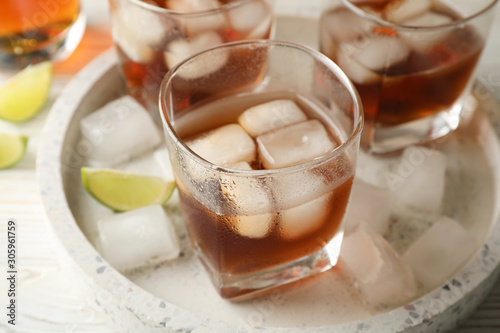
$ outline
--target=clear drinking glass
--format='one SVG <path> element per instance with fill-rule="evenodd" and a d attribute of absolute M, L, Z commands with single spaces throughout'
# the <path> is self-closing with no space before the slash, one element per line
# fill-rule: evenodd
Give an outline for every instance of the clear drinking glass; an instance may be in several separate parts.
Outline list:
<path fill-rule="evenodd" d="M 49 0 L 45 1 L 31 0 L 3 0 L 0 12 L 0 67 L 7 69 L 21 69 L 33 63 L 49 60 L 63 60 L 71 54 L 80 42 L 85 29 L 85 19 L 81 12 L 80 0 Z"/>
<path fill-rule="evenodd" d="M 168 70 L 182 60 L 195 53 L 222 43 L 248 39 L 269 38 L 273 32 L 274 22 L 273 0 L 200 0 L 196 1 L 174 0 L 109 0 L 113 38 L 118 52 L 121 69 L 130 94 L 148 106 L 157 117 L 158 95 L 161 82 Z"/>
<path fill-rule="evenodd" d="M 352 84 L 333 62 L 315 50 L 295 44 L 268 40 L 256 40 L 229 43 L 202 52 L 182 62 L 166 75 L 160 91 L 160 106 L 167 144 L 179 192 L 187 229 L 193 246 L 222 297 L 232 299 L 244 297 L 327 270 L 336 264 L 343 235 L 343 219 L 349 199 L 354 175 L 363 120 L 361 102 Z M 252 113 L 244 112 L 254 106 L 258 111 Z"/>
<path fill-rule="evenodd" d="M 362 142 L 362 146 L 374 154 L 382 154 L 398 150 L 407 146 L 440 138 L 457 128 L 464 100 L 473 81 L 475 69 L 485 44 L 492 21 L 495 6 L 498 0 L 402 0 L 358 1 L 342 0 L 340 4 L 324 12 L 321 19 L 321 51 L 337 63 L 354 83 L 362 99 L 366 119 Z"/>

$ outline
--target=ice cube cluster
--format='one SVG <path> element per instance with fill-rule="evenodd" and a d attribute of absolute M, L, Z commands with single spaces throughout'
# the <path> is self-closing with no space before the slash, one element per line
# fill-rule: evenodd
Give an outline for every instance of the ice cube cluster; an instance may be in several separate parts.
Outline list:
<path fill-rule="evenodd" d="M 165 9 L 175 12 L 175 15 L 157 14 L 164 9 L 151 10 L 150 6 L 157 6 L 157 2 L 142 6 L 134 2 L 119 2 L 116 8 L 112 8 L 112 29 L 114 40 L 121 51 L 132 61 L 139 64 L 161 68 L 165 66 L 170 69 L 182 60 L 200 51 L 222 43 L 236 40 L 247 39 L 267 38 L 272 30 L 273 14 L 270 2 L 266 0 L 257 0 L 247 1 L 226 10 L 216 11 L 225 3 L 217 0 L 168 0 L 163 3 Z M 216 69 L 199 65 L 183 77 L 186 79 L 191 79 L 205 75 L 215 71 L 227 62 L 229 55 L 218 58 L 219 62 Z M 179 13 L 189 13 L 183 16 Z"/>
<path fill-rule="evenodd" d="M 238 118 L 238 123 L 228 124 L 185 140 L 188 147 L 205 160 L 217 165 L 237 170 L 274 169 L 288 167 L 312 160 L 329 152 L 337 146 L 337 142 L 330 136 L 322 123 L 317 120 L 309 119 L 302 109 L 291 99 L 276 99 L 248 108 Z M 232 227 L 242 236 L 250 238 L 261 238 L 267 235 L 277 219 L 275 211 L 280 211 L 279 227 L 283 236 L 288 239 L 294 239 L 315 231 L 324 221 L 331 195 L 324 192 L 331 192 L 325 177 L 311 173 L 291 173 L 286 177 L 278 177 L 267 184 L 261 179 L 245 177 L 221 179 L 221 187 L 222 201 L 204 203 L 208 208 L 213 204 L 231 208 L 230 214 L 235 217 Z M 307 190 L 297 191 L 298 183 Z M 207 183 L 202 176 L 197 183 Z M 216 206 L 212 211 L 219 211 Z M 190 172 L 196 170 L 191 167 Z M 286 205 L 279 204 L 286 201 Z"/>
<path fill-rule="evenodd" d="M 375 306 L 400 305 L 412 300 L 422 290 L 429 290 L 447 282 L 479 248 L 477 241 L 461 223 L 443 213 L 443 199 L 445 191 L 447 162 L 446 155 L 437 150 L 421 147 L 408 147 L 385 168 L 386 172 L 378 183 L 374 185 L 357 178 L 353 184 L 351 199 L 346 216 L 346 230 L 341 252 L 341 266 L 347 275 L 353 279 L 367 302 Z M 415 227 L 412 223 L 417 223 L 418 231 L 415 236 L 406 234 L 405 223 Z M 398 237 L 411 238 L 410 243 L 403 247 L 399 246 Z"/>
<path fill-rule="evenodd" d="M 438 29 L 434 31 L 423 31 L 407 30 L 397 31 L 377 25 L 363 18 L 344 7 L 339 7 L 323 15 L 321 25 L 322 29 L 321 44 L 322 51 L 337 62 L 342 69 L 356 84 L 371 84 L 381 81 L 381 75 L 390 69 L 406 63 L 410 60 L 411 53 L 427 54 L 436 46 L 443 42 L 451 33 L 452 29 Z M 387 3 L 382 11 L 375 11 L 370 8 L 370 4 L 360 5 L 361 9 L 383 20 L 402 25 L 414 27 L 426 27 L 446 25 L 454 21 L 453 17 L 446 14 L 432 0 L 394 0 Z"/>

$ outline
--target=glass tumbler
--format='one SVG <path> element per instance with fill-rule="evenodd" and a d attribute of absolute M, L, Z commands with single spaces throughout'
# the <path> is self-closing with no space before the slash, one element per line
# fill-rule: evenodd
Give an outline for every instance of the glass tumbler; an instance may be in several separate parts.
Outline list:
<path fill-rule="evenodd" d="M 357 92 L 343 72 L 329 59 L 317 51 L 297 44 L 267 40 L 254 40 L 229 43 L 206 50 L 183 61 L 171 70 L 164 79 L 160 92 L 160 110 L 171 162 L 180 194 L 181 206 L 192 245 L 208 272 L 214 285 L 222 297 L 230 299 L 246 298 L 269 289 L 325 271 L 336 264 L 343 235 L 343 221 L 355 172 L 359 142 L 363 121 L 362 107 Z"/>
<path fill-rule="evenodd" d="M 3 0 L 0 15 L 0 67 L 9 70 L 16 70 L 21 69 L 33 63 L 49 60 L 63 60 L 73 52 L 82 38 L 85 28 L 85 19 L 81 12 L 80 0 Z"/>
<path fill-rule="evenodd" d="M 273 32 L 275 18 L 273 8 L 273 0 L 202 0 L 196 1 L 174 0 L 109 0 L 113 38 L 118 52 L 120 67 L 130 94 L 147 106 L 157 118 L 158 112 L 158 93 L 161 82 L 166 73 L 180 61 L 198 52 L 222 43 L 248 39 L 269 38 Z"/>
<path fill-rule="evenodd" d="M 366 120 L 361 145 L 372 154 L 383 154 L 393 152 L 411 145 L 431 141 L 444 136 L 458 127 L 464 99 L 473 81 L 475 69 L 485 45 L 492 21 L 495 6 L 498 0 L 398 0 L 360 1 L 342 0 L 340 4 L 324 12 L 320 24 L 321 51 L 337 63 L 354 83 L 362 99 Z"/>

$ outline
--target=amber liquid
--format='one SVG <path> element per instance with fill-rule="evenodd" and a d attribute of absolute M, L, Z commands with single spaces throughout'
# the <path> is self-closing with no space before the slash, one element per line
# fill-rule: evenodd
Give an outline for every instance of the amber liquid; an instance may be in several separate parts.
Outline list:
<path fill-rule="evenodd" d="M 429 50 L 423 53 L 412 50 L 409 56 L 403 61 L 378 73 L 384 76 L 380 82 L 369 84 L 354 82 L 362 100 L 367 124 L 374 124 L 381 127 L 399 125 L 434 115 L 442 111 L 449 110 L 462 94 L 469 82 L 484 47 L 484 41 L 471 26 L 452 29 L 447 37 Z M 387 28 L 373 26 L 371 33 L 398 36 L 398 32 Z M 370 7 L 373 11 L 381 12 L 394 1 L 378 2 Z M 441 5 L 433 10 L 438 13 L 443 13 L 457 20 L 458 15 Z M 322 51 L 333 60 L 337 62 L 337 54 L 329 54 L 322 46 Z M 323 15 L 327 16 L 344 9 L 336 8 Z M 358 6 L 363 7 L 365 3 L 359 2 Z M 338 41 L 332 40 L 336 45 Z"/>
<path fill-rule="evenodd" d="M 43 48 L 45 44 L 50 43 L 69 27 L 78 17 L 80 9 L 80 0 L 53 0 L 49 1 L 29 0 L 4 0 L 1 5 L 0 16 L 0 50 L 19 55 L 32 52 L 39 49 Z"/>
<path fill-rule="evenodd" d="M 147 101 L 151 101 L 156 105 L 157 103 L 159 88 L 163 78 L 170 69 L 165 60 L 164 52 L 167 47 L 168 41 L 158 45 L 143 45 L 150 47 L 154 50 L 154 57 L 147 63 L 136 62 L 129 58 L 125 52 L 117 44 L 118 53 L 123 74 L 128 87 L 132 95 L 140 100 Z M 234 29 L 228 24 L 221 28 L 214 30 L 221 38 L 223 43 L 249 39 L 248 35 Z M 259 36 L 250 36 L 251 39 L 259 38 L 264 39 L 268 39 L 271 34 L 271 26 Z M 161 7 L 165 6 L 165 1 L 148 1 L 147 2 L 156 4 Z M 188 39 L 192 37 L 185 33 L 178 38 Z M 114 9 L 112 8 L 112 15 L 120 16 L 119 12 L 113 14 Z M 245 71 L 245 67 L 240 65 L 243 71 Z M 244 56 L 240 54 L 232 57 Z M 231 1 L 224 1 L 223 3 L 228 3 Z M 245 63 L 240 60 L 239 63 Z"/>
<path fill-rule="evenodd" d="M 205 264 L 220 273 L 236 275 L 250 273 L 289 262 L 320 250 L 333 238 L 338 231 L 345 213 L 349 198 L 354 174 L 354 167 L 347 157 L 342 155 L 340 158 L 316 169 L 307 171 L 325 178 L 325 188 L 320 197 L 327 195 L 328 199 L 325 203 L 321 222 L 315 223 L 317 227 L 291 239 L 284 236 L 279 222 L 284 219 L 283 210 L 277 207 L 270 212 L 273 217 L 270 230 L 264 238 L 251 238 L 240 235 L 235 227 L 236 216 L 231 214 L 219 215 L 212 211 L 191 195 L 180 179 L 176 176 L 183 211 L 186 219 L 188 231 Z M 185 138 L 195 137 L 204 132 L 223 125 L 235 122 L 239 114 L 251 106 L 279 98 L 295 99 L 310 119 L 325 120 L 310 104 L 290 93 L 282 94 L 273 93 L 230 97 L 222 103 L 216 103 L 203 107 L 203 112 L 212 115 L 208 117 L 203 117 L 203 121 L 196 123 L 185 122 L 181 119 L 177 122 L 178 134 Z M 206 194 L 224 201 L 224 197 L 217 185 L 212 184 L 206 186 L 214 191 Z M 339 141 L 337 134 L 331 131 L 332 140 Z M 261 169 L 260 163 L 252 163 L 253 169 Z M 201 119 L 190 115 L 189 119 Z M 332 128 L 324 123 L 327 129 Z M 229 208 L 222 211 L 232 211 Z"/>

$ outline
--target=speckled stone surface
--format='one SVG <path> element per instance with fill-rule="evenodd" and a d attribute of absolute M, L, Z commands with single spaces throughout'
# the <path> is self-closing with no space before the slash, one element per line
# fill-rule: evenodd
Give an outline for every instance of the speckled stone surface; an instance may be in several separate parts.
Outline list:
<path fill-rule="evenodd" d="M 459 165 L 466 165 L 471 176 L 463 181 L 474 186 L 470 195 L 480 195 L 469 205 L 475 207 L 472 211 L 455 209 L 454 201 L 471 199 L 454 197 L 446 202 L 445 210 L 454 212 L 469 230 L 479 221 L 485 219 L 475 236 L 482 240 L 482 246 L 463 268 L 445 283 L 407 305 L 382 310 L 370 308 L 363 303 L 352 284 L 334 271 L 312 282 L 294 289 L 281 291 L 249 302 L 233 304 L 222 300 L 216 295 L 199 263 L 193 258 L 179 219 L 176 223 L 183 246 L 183 255 L 178 261 L 121 275 L 104 261 L 92 245 L 95 218 L 112 213 L 90 201 L 85 201 L 79 182 L 79 169 L 85 161 L 85 151 L 79 140 L 78 122 L 82 117 L 123 93 L 113 51 L 96 60 L 78 75 L 66 88 L 54 106 L 47 122 L 37 167 L 43 202 L 54 234 L 61 262 L 74 273 L 76 284 L 86 289 L 92 300 L 90 305 L 119 332 L 273 332 L 438 332 L 449 331 L 466 318 L 484 298 L 498 276 L 500 259 L 500 227 L 496 221 L 498 214 L 499 177 L 492 167 L 499 161 L 498 141 L 500 109 L 485 93 L 470 100 L 471 111 L 477 107 L 485 112 L 477 112 L 471 116 L 468 125 L 456 133 L 461 135 L 438 146 Z M 363 163 L 368 163 L 370 157 L 361 157 L 359 174 L 376 181 L 379 174 L 363 169 Z M 490 173 L 472 175 L 484 163 L 488 165 Z M 450 178 L 455 189 L 465 185 L 452 174 Z M 174 217 L 177 213 L 174 200 L 167 209 Z M 473 153 L 483 157 L 481 161 L 467 158 Z"/>

